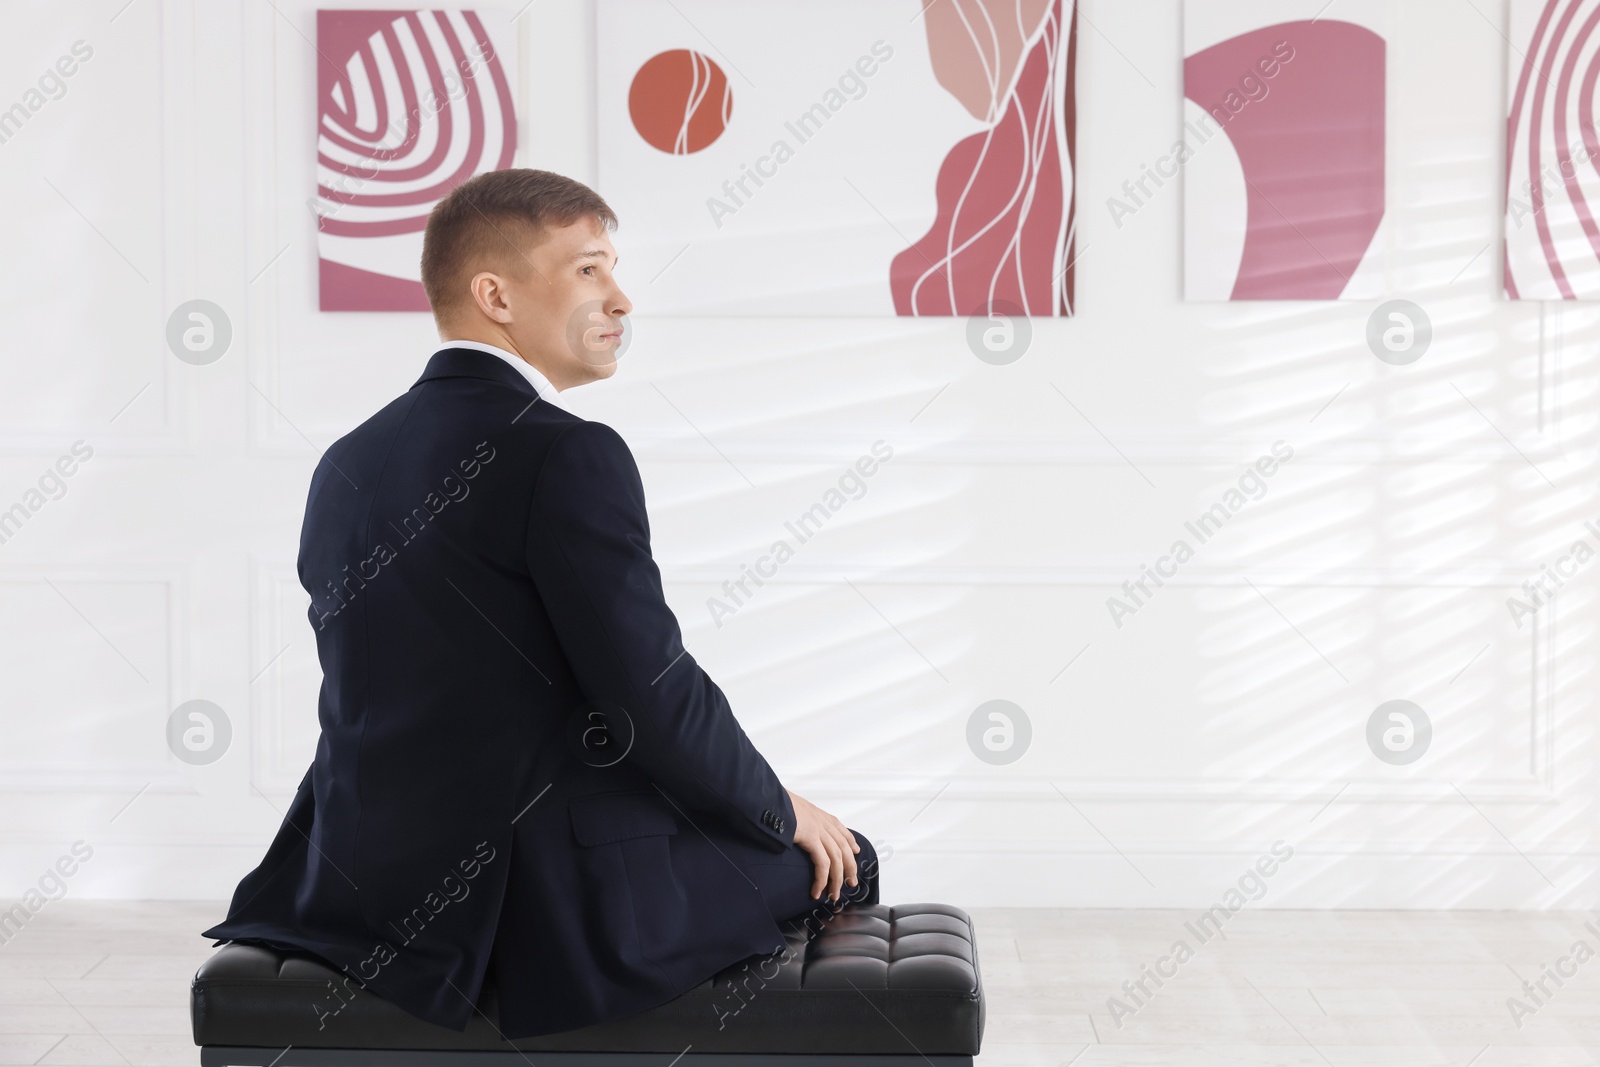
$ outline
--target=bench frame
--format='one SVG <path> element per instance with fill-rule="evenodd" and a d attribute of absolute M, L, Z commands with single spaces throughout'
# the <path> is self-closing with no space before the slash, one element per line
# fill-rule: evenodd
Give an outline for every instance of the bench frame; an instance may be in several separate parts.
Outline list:
<path fill-rule="evenodd" d="M 687 1050 L 676 1055 L 663 1052 L 553 1052 L 549 1051 L 366 1049 L 205 1045 L 200 1048 L 202 1067 L 765 1067 L 973 1067 L 972 1055 L 870 1054 L 698 1053 Z"/>

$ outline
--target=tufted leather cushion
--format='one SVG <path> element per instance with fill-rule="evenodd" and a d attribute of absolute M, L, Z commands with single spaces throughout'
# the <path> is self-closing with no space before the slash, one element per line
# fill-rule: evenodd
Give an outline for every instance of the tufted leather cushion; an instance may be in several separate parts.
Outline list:
<path fill-rule="evenodd" d="M 196 1045 L 313 1049 L 493 1050 L 681 1053 L 691 1044 L 696 1053 L 764 1053 L 972 1055 L 978 1053 L 985 1017 L 973 926 L 966 912 L 944 904 L 920 903 L 901 905 L 850 905 L 821 924 L 788 926 L 789 958 L 757 956 L 727 969 L 677 999 L 629 1019 L 511 1042 L 499 1038 L 495 990 L 486 987 L 476 1014 L 464 1034 L 422 1021 L 369 993 L 358 992 L 336 1014 L 322 1015 L 317 1004 L 337 1005 L 330 991 L 342 976 L 319 960 L 245 944 L 223 944 L 198 971 L 192 984 L 191 1013 Z"/>

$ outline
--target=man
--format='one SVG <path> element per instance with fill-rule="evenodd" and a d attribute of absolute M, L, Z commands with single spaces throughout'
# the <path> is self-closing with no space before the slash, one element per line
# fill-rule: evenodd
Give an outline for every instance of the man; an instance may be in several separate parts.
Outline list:
<path fill-rule="evenodd" d="M 436 205 L 425 230 L 421 273 L 442 342 L 413 388 L 328 448 L 312 476 L 297 563 L 323 672 L 316 757 L 262 863 L 239 883 L 228 917 L 205 935 L 313 952 L 343 970 L 350 980 L 424 1019 L 463 1030 L 488 978 L 499 990 L 499 1031 L 515 1039 L 632 1015 L 682 994 L 730 963 L 785 947 L 780 920 L 877 899 L 876 858 L 868 841 L 784 786 L 733 717 L 725 697 L 686 651 L 652 559 L 643 489 L 632 455 L 615 431 L 559 408 L 559 391 L 612 375 L 630 303 L 616 284 L 612 210 L 587 186 L 549 172 L 521 169 L 477 175 Z M 330 997 L 317 1012 L 334 1025 L 340 1000 Z"/>

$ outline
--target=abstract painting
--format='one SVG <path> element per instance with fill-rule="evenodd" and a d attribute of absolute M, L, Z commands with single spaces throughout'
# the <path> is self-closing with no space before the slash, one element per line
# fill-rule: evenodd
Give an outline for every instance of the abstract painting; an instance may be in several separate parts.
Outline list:
<path fill-rule="evenodd" d="M 1383 231 L 1386 165 L 1386 45 L 1384 0 L 1342 0 L 1334 7 L 1321 0 L 1185 0 L 1184 127 L 1171 151 L 1122 190 L 1133 210 L 1158 194 L 1159 186 L 1183 171 L 1185 296 L 1191 300 L 1369 299 L 1384 292 Z"/>
<path fill-rule="evenodd" d="M 646 272 L 635 305 L 654 314 L 959 316 L 1072 314 L 1075 288 L 1075 1 L 1052 0 L 814 0 L 804 5 L 746 3 L 741 0 L 600 0 L 599 22 L 599 189 L 621 218 L 617 242 Z"/>
<path fill-rule="evenodd" d="M 1600 22 L 1600 0 L 1510 0 L 1509 55 L 1504 285 L 1511 299 L 1567 300 L 1600 298 L 1600 234 L 1591 205 L 1600 202 L 1600 142 L 1595 123 L 1595 100 L 1600 71 L 1595 52 L 1595 31 Z"/>
<path fill-rule="evenodd" d="M 515 52 L 509 20 L 502 13 L 473 11 L 323 10 L 317 11 L 317 189 L 312 205 L 317 215 L 320 311 L 425 311 L 429 308 L 419 276 L 423 230 L 431 208 L 457 185 L 476 174 L 511 166 L 516 146 L 516 120 L 512 87 L 516 83 Z"/>

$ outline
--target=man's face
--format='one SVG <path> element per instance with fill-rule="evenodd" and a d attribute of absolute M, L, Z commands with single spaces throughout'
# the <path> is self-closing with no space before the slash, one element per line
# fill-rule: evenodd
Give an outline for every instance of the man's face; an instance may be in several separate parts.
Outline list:
<path fill-rule="evenodd" d="M 543 240 L 522 252 L 526 259 L 523 278 L 482 273 L 472 280 L 479 297 L 489 296 L 495 317 L 517 351 L 539 368 L 558 390 L 611 376 L 617 368 L 617 354 L 622 338 L 622 319 L 633 307 L 616 282 L 613 273 L 618 257 L 602 222 L 592 215 L 567 225 L 547 228 Z M 483 279 L 498 279 L 486 293 Z"/>

